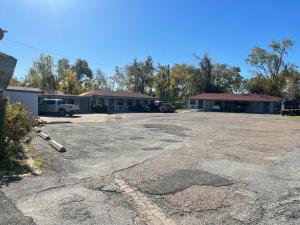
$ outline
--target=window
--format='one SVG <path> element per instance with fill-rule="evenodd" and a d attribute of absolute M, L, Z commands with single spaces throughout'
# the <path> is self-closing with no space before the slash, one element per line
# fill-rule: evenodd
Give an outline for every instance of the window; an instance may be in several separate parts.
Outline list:
<path fill-rule="evenodd" d="M 57 103 L 58 105 L 65 104 L 65 101 L 63 100 L 58 100 Z"/>
<path fill-rule="evenodd" d="M 55 102 L 57 101 L 53 100 L 47 100 L 45 103 L 48 105 L 55 105 Z"/>
<path fill-rule="evenodd" d="M 133 99 L 127 99 L 127 104 L 128 106 L 132 106 L 133 104 Z"/>
<path fill-rule="evenodd" d="M 144 100 L 144 105 L 148 105 L 148 100 Z"/>
<path fill-rule="evenodd" d="M 75 104 L 75 99 L 68 99 L 67 102 L 69 104 Z"/>
<path fill-rule="evenodd" d="M 190 105 L 196 105 L 196 101 L 191 99 L 190 100 Z"/>
<path fill-rule="evenodd" d="M 124 105 L 124 99 L 117 99 L 117 105 L 121 106 Z"/>

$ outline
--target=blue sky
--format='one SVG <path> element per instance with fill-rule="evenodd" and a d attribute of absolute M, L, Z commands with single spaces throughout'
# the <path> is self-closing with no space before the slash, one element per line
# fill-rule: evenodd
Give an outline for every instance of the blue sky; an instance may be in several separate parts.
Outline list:
<path fill-rule="evenodd" d="M 9 31 L 4 40 L 0 41 L 0 51 L 10 54 L 19 60 L 14 74 L 19 77 L 23 77 L 33 61 L 40 53 L 50 51 L 56 60 L 62 55 L 74 62 L 76 58 L 82 58 L 87 60 L 93 70 L 99 68 L 109 75 L 113 74 L 114 66 L 123 66 L 131 62 L 134 58 L 143 59 L 148 55 L 152 56 L 154 60 L 164 64 L 185 63 L 196 63 L 192 53 L 200 55 L 207 53 L 217 62 L 242 67 L 242 74 L 246 77 L 251 76 L 245 59 L 254 45 L 259 45 L 264 47 L 273 40 L 280 40 L 285 37 L 293 40 L 297 43 L 290 53 L 289 58 L 290 62 L 300 65 L 300 13 L 300 1 L 295 0 L 176 0 L 0 0 L 0 27 Z M 30 48 L 19 43 L 36 47 Z"/>

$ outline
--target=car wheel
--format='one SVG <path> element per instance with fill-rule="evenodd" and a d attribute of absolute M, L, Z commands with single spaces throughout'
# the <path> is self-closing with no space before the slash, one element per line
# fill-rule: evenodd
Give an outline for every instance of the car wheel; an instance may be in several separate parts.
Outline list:
<path fill-rule="evenodd" d="M 59 112 L 60 117 L 61 116 L 65 116 L 66 114 L 66 110 L 64 109 L 60 109 Z"/>

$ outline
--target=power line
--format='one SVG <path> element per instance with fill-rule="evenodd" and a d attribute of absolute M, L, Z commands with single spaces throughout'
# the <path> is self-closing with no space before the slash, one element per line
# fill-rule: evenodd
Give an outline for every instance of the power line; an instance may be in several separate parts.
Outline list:
<path fill-rule="evenodd" d="M 54 55 L 56 55 L 60 57 L 66 58 L 74 60 L 76 60 L 79 58 L 73 57 L 69 57 L 57 52 L 53 51 L 46 50 L 42 48 L 37 47 L 30 44 L 28 44 L 21 42 L 5 38 L 4 40 L 11 43 L 25 47 L 39 51 L 47 53 Z M 116 65 L 105 64 L 94 61 L 89 60 L 90 63 L 100 66 L 111 67 L 116 67 Z"/>

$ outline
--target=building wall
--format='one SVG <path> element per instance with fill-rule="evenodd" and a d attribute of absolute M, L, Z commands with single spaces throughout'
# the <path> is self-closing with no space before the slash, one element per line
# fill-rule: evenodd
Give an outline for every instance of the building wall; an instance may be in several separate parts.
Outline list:
<path fill-rule="evenodd" d="M 12 104 L 13 103 L 19 102 L 22 104 L 31 112 L 32 116 L 38 116 L 38 99 L 39 93 L 25 92 L 13 91 L 9 90 L 5 90 L 4 92 L 4 96 L 9 97 Z"/>
<path fill-rule="evenodd" d="M 275 113 L 275 107 L 276 103 L 274 102 L 249 102 L 249 106 L 246 112 L 253 113 Z M 197 109 L 205 111 L 210 111 L 213 105 L 214 106 L 216 102 L 215 100 L 203 100 L 203 104 L 199 104 L 201 100 L 188 100 L 187 103 L 187 108 L 190 109 Z M 221 101 L 221 105 L 224 109 L 225 102 L 227 101 Z M 190 104 L 193 103 L 195 104 Z M 203 107 L 200 106 L 202 105 Z"/>
<path fill-rule="evenodd" d="M 150 104 L 151 100 L 145 99 L 141 99 L 122 97 L 108 97 L 95 96 L 91 97 L 91 102 L 94 102 L 98 104 L 101 103 L 103 103 L 108 107 L 108 111 L 111 112 L 128 112 L 129 110 L 130 105 L 127 104 L 127 100 L 132 100 L 132 106 L 136 106 L 138 103 L 139 101 L 139 104 L 146 106 Z M 123 99 L 123 105 L 118 105 L 118 101 L 119 99 Z"/>

